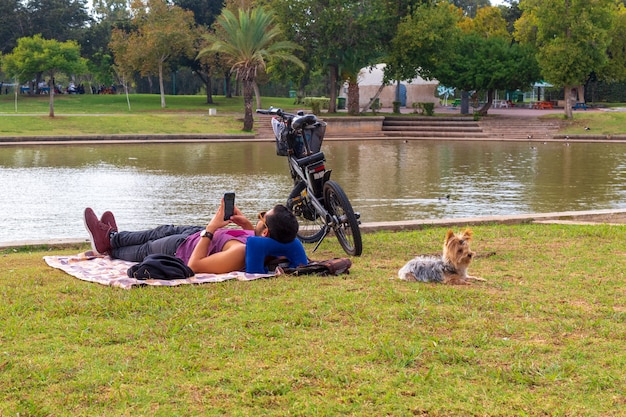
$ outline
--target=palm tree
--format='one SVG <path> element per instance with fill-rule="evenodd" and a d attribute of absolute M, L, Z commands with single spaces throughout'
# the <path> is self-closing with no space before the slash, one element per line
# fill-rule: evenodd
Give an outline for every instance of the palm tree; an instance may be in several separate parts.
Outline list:
<path fill-rule="evenodd" d="M 210 53 L 217 52 L 228 59 L 232 70 L 243 84 L 244 110 L 244 131 L 251 131 L 253 127 L 253 118 L 252 105 L 253 91 L 258 70 L 265 69 L 268 60 L 284 60 L 292 62 L 303 68 L 303 63 L 291 53 L 299 47 L 292 42 L 278 39 L 283 32 L 274 24 L 274 15 L 271 11 L 267 11 L 262 7 L 250 10 L 240 10 L 238 19 L 229 9 L 224 9 L 216 22 L 216 33 L 204 35 L 210 45 L 199 52 L 198 57 Z"/>

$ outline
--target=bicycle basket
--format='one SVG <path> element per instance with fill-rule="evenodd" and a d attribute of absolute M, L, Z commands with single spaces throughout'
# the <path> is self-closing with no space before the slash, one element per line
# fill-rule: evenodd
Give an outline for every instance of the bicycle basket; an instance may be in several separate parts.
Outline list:
<path fill-rule="evenodd" d="M 327 124 L 323 122 L 318 121 L 312 125 L 309 125 L 303 128 L 303 134 L 307 142 L 309 150 L 313 153 L 320 152 Z"/>

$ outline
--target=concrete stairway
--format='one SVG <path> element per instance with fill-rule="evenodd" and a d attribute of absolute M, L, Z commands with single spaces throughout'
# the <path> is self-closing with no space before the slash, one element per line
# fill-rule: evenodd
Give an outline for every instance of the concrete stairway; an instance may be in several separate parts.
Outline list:
<path fill-rule="evenodd" d="M 386 116 L 383 122 L 382 131 L 376 130 L 358 133 L 352 133 L 346 137 L 355 138 L 387 138 L 419 140 L 532 140 L 552 139 L 557 133 L 560 126 L 560 119 L 547 119 L 534 116 L 510 116 L 495 115 L 483 117 L 477 122 L 471 116 L 467 117 L 460 116 L 444 117 Z M 273 141 L 274 137 L 270 122 L 272 116 L 255 115 L 256 120 L 254 125 L 256 132 L 255 139 Z M 342 138 L 341 133 L 330 134 L 327 130 L 327 138 Z"/>
<path fill-rule="evenodd" d="M 275 141 L 274 133 L 271 125 L 271 120 L 273 116 L 268 115 L 254 114 L 255 122 L 254 121 L 255 138 L 261 140 Z"/>
<path fill-rule="evenodd" d="M 487 139 L 487 136 L 478 122 L 474 121 L 473 117 L 413 117 L 389 116 L 384 119 L 382 130 L 383 135 L 387 137 L 428 140 L 445 139 Z"/>
<path fill-rule="evenodd" d="M 560 123 L 559 119 L 553 118 L 548 119 L 530 116 L 498 116 L 489 116 L 482 118 L 479 124 L 486 135 L 491 139 L 504 139 L 513 140 L 534 139 L 532 140 L 552 139 L 557 133 L 560 127 Z"/>

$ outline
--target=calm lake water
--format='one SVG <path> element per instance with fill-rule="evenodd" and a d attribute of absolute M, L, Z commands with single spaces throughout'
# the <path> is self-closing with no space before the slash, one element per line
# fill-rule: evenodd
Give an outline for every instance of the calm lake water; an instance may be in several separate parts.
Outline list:
<path fill-rule="evenodd" d="M 81 214 L 86 206 L 92 207 L 99 214 L 108 209 L 114 212 L 121 229 L 136 230 L 165 223 L 184 224 L 205 224 L 210 220 L 224 192 L 236 191 L 236 203 L 245 214 L 251 216 L 278 203 L 284 203 L 292 187 L 285 158 L 277 156 L 272 143 L 195 143 L 189 144 L 76 145 L 0 147 L 0 242 L 65 238 L 87 238 Z M 350 142 L 326 142 L 323 147 L 333 179 L 343 187 L 363 222 L 430 219 L 561 211 L 626 208 L 626 144 L 584 144 L 501 142 L 354 141 Z M 440 201 L 445 195 L 450 195 L 450 200 Z"/>

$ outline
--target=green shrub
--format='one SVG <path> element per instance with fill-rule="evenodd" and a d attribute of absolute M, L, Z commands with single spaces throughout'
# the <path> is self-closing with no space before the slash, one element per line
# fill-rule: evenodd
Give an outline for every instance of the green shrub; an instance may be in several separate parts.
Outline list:
<path fill-rule="evenodd" d="M 430 102 L 425 102 L 427 103 L 419 103 L 420 108 L 421 108 L 423 113 L 428 116 L 433 116 L 434 114 L 434 103 Z"/>
<path fill-rule="evenodd" d="M 306 97 L 303 101 L 305 106 L 311 107 L 313 113 L 317 115 L 320 114 L 321 109 L 329 110 L 330 99 L 326 97 Z"/>

